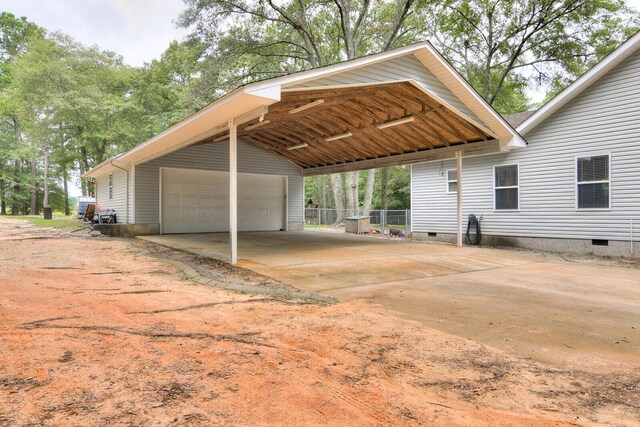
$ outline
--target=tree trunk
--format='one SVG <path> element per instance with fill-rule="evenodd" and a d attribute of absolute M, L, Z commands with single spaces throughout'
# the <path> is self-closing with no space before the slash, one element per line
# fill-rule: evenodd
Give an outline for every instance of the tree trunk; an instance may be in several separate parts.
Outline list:
<path fill-rule="evenodd" d="M 5 215 L 7 214 L 6 209 L 6 203 L 5 188 L 5 184 L 4 180 L 0 180 L 0 215 Z"/>
<path fill-rule="evenodd" d="M 63 181 L 64 195 L 64 202 L 65 216 L 69 216 L 70 214 L 69 196 L 68 189 L 68 172 L 66 167 L 63 167 L 63 177 L 64 183 Z"/>
<path fill-rule="evenodd" d="M 81 196 L 83 197 L 87 197 L 88 195 L 87 187 L 87 183 L 85 179 L 81 178 L 80 177 L 81 191 Z M 80 176 L 81 175 L 85 172 L 82 162 L 79 161 L 78 163 Z"/>
<path fill-rule="evenodd" d="M 22 166 L 20 160 L 16 160 L 14 163 L 14 180 L 12 201 L 11 214 L 14 215 L 20 215 L 20 202 L 19 204 L 20 196 L 20 192 L 21 190 L 20 185 L 20 181 L 22 170 Z"/>
<path fill-rule="evenodd" d="M 344 207 L 344 187 L 343 182 L 342 175 L 338 174 L 332 174 L 329 176 L 329 180 L 334 197 L 335 206 L 336 212 L 336 220 L 334 225 L 338 225 L 344 221 L 345 214 Z"/>
<path fill-rule="evenodd" d="M 315 179 L 315 196 L 314 203 L 316 208 L 321 208 L 320 193 L 321 195 L 322 187 L 322 183 L 321 179 L 324 177 L 320 176 L 315 176 L 314 181 Z M 316 209 L 316 213 L 317 217 L 316 219 L 318 224 L 324 224 L 324 222 L 322 222 L 322 215 L 320 209 Z"/>
<path fill-rule="evenodd" d="M 353 172 L 348 172 L 347 175 L 347 205 L 348 215 L 357 215 L 358 210 L 359 206 L 359 171 L 355 171 Z"/>
<path fill-rule="evenodd" d="M 48 149 L 46 149 L 44 153 L 44 167 L 43 165 L 44 173 L 44 184 L 43 207 L 48 209 L 49 205 L 49 198 L 48 177 L 49 155 Z"/>
<path fill-rule="evenodd" d="M 322 190 L 321 185 L 322 187 L 322 183 L 321 180 L 322 176 L 316 176 L 314 177 L 315 185 L 315 197 L 314 204 L 318 206 L 316 207 L 321 207 L 320 196 Z"/>
<path fill-rule="evenodd" d="M 38 215 L 37 200 L 37 164 L 35 159 L 31 159 L 31 179 L 32 183 L 31 188 L 31 200 L 30 215 Z"/>
<path fill-rule="evenodd" d="M 325 224 L 327 223 L 327 177 L 328 176 L 324 175 L 320 178 L 322 178 L 321 206 L 323 210 L 322 213 L 323 211 L 322 223 Z"/>
<path fill-rule="evenodd" d="M 372 207 L 372 203 L 375 185 L 375 169 L 371 169 L 367 171 L 367 175 L 365 191 L 363 206 L 363 215 L 367 217 L 370 213 Z"/>
<path fill-rule="evenodd" d="M 21 188 L 20 184 L 22 172 L 22 164 L 21 160 L 17 159 L 14 163 L 14 167 L 15 179 L 14 181 L 13 192 L 11 214 L 14 215 L 20 215 L 20 196 Z M 21 142 L 21 134 L 20 127 L 18 119 L 14 118 L 12 120 L 13 124 L 15 149 L 17 152 Z"/>
<path fill-rule="evenodd" d="M 388 168 L 386 167 L 381 169 L 381 209 L 386 210 L 388 209 Z"/>

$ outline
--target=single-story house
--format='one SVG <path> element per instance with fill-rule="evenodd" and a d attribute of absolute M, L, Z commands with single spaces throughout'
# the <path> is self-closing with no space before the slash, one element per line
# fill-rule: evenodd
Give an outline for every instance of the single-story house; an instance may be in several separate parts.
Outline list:
<path fill-rule="evenodd" d="M 304 176 L 455 158 L 460 166 L 462 157 L 508 152 L 526 146 L 525 141 L 453 68 L 430 43 L 426 42 L 329 66 L 245 85 L 229 93 L 196 113 L 127 152 L 108 159 L 83 175 L 95 179 L 97 203 L 102 207 L 115 209 L 118 222 L 128 224 L 131 233 L 162 233 L 230 232 L 230 261 L 236 263 L 238 231 L 301 230 L 304 222 Z M 430 179 L 426 176 L 413 191 L 429 193 L 442 185 L 442 178 L 436 174 Z M 462 241 L 462 209 L 459 202 L 454 215 L 458 243 Z M 430 228 L 429 222 L 418 221 L 422 231 Z M 446 231 L 451 223 L 446 217 Z"/>
<path fill-rule="evenodd" d="M 508 118 L 528 143 L 526 148 L 479 156 L 464 156 L 461 177 L 463 215 L 473 214 L 480 218 L 484 243 L 561 251 L 630 256 L 638 256 L 637 242 L 640 238 L 640 32 L 627 41 L 533 114 L 523 114 Z M 456 232 L 456 192 L 457 174 L 455 162 L 444 158 L 412 165 L 411 182 L 413 237 L 454 241 Z"/>

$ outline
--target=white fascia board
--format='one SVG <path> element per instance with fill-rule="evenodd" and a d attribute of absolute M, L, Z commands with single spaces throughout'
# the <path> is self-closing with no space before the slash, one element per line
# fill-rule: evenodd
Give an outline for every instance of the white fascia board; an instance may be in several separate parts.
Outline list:
<path fill-rule="evenodd" d="M 281 100 L 281 85 L 277 84 L 273 84 L 265 87 L 252 88 L 248 85 L 245 89 L 245 93 L 251 96 L 263 99 L 270 104 Z"/>
<path fill-rule="evenodd" d="M 479 118 L 483 121 L 488 128 L 499 138 L 502 147 L 526 147 L 526 142 L 510 124 L 498 113 L 478 93 L 437 50 L 431 43 L 425 42 L 423 47 L 414 53 L 417 59 L 432 73 Z"/>
<path fill-rule="evenodd" d="M 520 134 L 525 135 L 551 115 L 569 102 L 597 81 L 612 69 L 626 59 L 640 48 L 640 31 L 623 43 L 615 50 L 586 72 L 570 85 L 568 86 L 538 110 L 522 123 L 517 128 Z"/>

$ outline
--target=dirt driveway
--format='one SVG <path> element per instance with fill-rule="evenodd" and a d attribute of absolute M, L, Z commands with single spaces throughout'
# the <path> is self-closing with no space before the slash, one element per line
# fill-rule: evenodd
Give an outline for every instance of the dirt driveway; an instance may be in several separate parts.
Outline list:
<path fill-rule="evenodd" d="M 135 240 L 72 238 L 59 231 L 35 228 L 26 222 L 0 219 L 0 425 L 352 425 L 579 425 L 597 423 L 620 425 L 640 423 L 640 367 L 627 362 L 627 369 L 609 373 L 549 366 L 397 317 L 381 307 L 358 301 L 330 304 L 316 302 L 312 297 L 298 298 L 294 289 L 250 272 Z M 199 285 L 188 279 L 194 271 L 210 285 Z M 180 260 L 179 267 L 158 258 Z"/>
<path fill-rule="evenodd" d="M 612 265 L 597 264 L 594 257 L 574 257 L 570 260 L 551 254 L 472 247 L 459 248 L 449 245 L 307 231 L 303 232 L 262 232 L 240 233 L 239 243 L 240 265 L 297 288 L 337 298 L 341 301 L 364 300 L 380 305 L 403 317 L 421 322 L 427 326 L 561 367 L 578 367 L 605 372 L 615 369 L 627 370 L 627 362 L 640 365 L 640 263 L 629 260 Z M 206 256 L 224 258 L 228 253 L 227 233 L 149 236 L 145 239 Z"/>

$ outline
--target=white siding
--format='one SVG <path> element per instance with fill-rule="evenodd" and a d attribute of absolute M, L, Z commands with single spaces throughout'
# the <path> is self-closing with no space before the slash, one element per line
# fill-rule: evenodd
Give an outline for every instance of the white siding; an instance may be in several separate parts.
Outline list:
<path fill-rule="evenodd" d="M 108 175 L 106 175 L 96 178 L 96 202 L 102 209 L 114 209 L 116 213 L 116 218 L 118 223 L 123 223 L 127 222 L 127 172 L 117 169 L 113 173 L 113 197 L 109 199 L 108 181 L 109 181 Z M 129 170 L 129 199 L 128 222 L 133 222 L 133 209 L 131 205 L 133 186 L 133 179 L 131 171 L 131 166 L 123 169 Z"/>
<path fill-rule="evenodd" d="M 528 147 L 505 154 L 463 159 L 463 214 L 483 215 L 483 233 L 490 235 L 530 237 L 592 239 L 629 240 L 631 219 L 637 224 L 636 239 L 640 238 L 640 54 L 636 53 L 604 76 L 597 82 L 526 135 Z M 444 170 L 454 167 L 453 161 L 445 161 L 441 168 L 440 162 L 412 165 L 412 190 L 413 230 L 419 232 L 438 232 L 455 233 L 455 194 L 446 194 Z M 576 211 L 576 157 L 599 153 L 611 154 L 611 211 Z M 520 208 L 518 212 L 493 211 L 493 165 L 518 163 L 520 175 Z"/>
<path fill-rule="evenodd" d="M 480 119 L 461 101 L 434 75 L 412 54 L 409 54 L 398 58 L 366 66 L 350 71 L 319 79 L 308 81 L 292 87 L 294 88 L 326 86 L 353 84 L 362 84 L 378 82 L 389 82 L 403 80 L 414 80 L 439 97 L 455 109 L 482 124 Z"/>
<path fill-rule="evenodd" d="M 159 223 L 159 167 L 185 168 L 218 171 L 228 171 L 229 151 L 228 141 L 217 143 L 187 147 L 167 155 L 136 166 L 135 170 L 136 216 L 136 223 L 140 224 L 149 223 Z M 304 214 L 304 181 L 301 168 L 283 158 L 238 141 L 238 172 L 247 173 L 288 176 L 288 222 L 302 222 Z"/>

